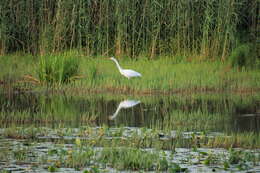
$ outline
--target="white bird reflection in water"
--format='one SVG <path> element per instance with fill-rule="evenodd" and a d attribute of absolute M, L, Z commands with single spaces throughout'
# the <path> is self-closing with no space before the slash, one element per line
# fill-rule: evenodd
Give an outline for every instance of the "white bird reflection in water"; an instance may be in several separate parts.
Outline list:
<path fill-rule="evenodd" d="M 134 100 L 123 100 L 125 101 L 121 101 L 117 108 L 116 112 L 111 116 L 109 116 L 109 120 L 111 120 L 115 119 L 121 109 L 123 108 L 125 109 L 133 107 L 140 103 L 140 101 Z"/>

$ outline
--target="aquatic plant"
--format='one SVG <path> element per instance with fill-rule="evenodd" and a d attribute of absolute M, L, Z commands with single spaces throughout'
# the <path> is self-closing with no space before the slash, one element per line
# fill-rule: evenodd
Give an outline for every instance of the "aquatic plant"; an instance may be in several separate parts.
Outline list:
<path fill-rule="evenodd" d="M 124 148 L 104 148 L 102 152 L 101 151 L 101 155 L 100 159 L 102 163 L 108 164 L 120 170 L 128 169 L 133 170 L 153 170 L 153 167 L 156 166 L 155 170 L 159 168 L 163 170 L 167 168 L 166 166 L 163 166 L 163 161 L 158 160 L 159 156 L 158 153 L 151 153 L 134 148 L 128 148 L 122 147 Z"/>
<path fill-rule="evenodd" d="M 91 164 L 94 159 L 95 161 L 95 154 L 94 150 L 88 147 L 89 148 L 83 148 L 79 147 L 77 150 L 76 148 L 68 152 L 68 154 L 66 160 L 64 162 L 64 166 L 67 167 L 76 168 L 74 169 L 79 170 L 88 165 L 90 165 L 90 162 Z"/>

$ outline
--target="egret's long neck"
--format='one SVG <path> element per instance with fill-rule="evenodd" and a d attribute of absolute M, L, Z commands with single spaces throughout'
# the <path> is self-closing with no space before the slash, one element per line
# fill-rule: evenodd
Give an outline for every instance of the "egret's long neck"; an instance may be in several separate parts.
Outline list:
<path fill-rule="evenodd" d="M 122 69 L 119 64 L 117 60 L 113 59 L 112 59 L 116 64 L 116 65 L 120 72 L 121 72 Z"/>

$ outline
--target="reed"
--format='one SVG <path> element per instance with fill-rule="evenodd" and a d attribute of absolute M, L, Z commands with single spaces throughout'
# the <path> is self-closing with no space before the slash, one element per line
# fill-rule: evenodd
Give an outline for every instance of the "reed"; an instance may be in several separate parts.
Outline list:
<path fill-rule="evenodd" d="M 154 58 L 158 55 L 173 54 L 184 55 L 197 54 L 197 57 L 215 58 L 219 57 L 224 60 L 229 54 L 233 48 L 237 46 L 240 41 L 247 42 L 256 43 L 259 24 L 257 20 L 259 17 L 257 0 L 232 0 L 228 1 L 222 0 L 206 1 L 208 0 L 193 1 L 187 0 L 181 1 L 177 0 L 169 1 L 164 1 L 148 0 L 140 2 L 136 0 L 117 1 L 113 0 L 103 1 L 70 0 L 66 1 L 46 1 L 42 0 L 31 2 L 30 0 L 26 0 L 17 4 L 15 1 L 3 0 L 0 6 L 1 23 L 0 36 L 0 50 L 1 54 L 17 51 L 46 54 L 45 53 L 77 48 L 82 50 L 89 55 L 105 55 L 109 54 L 126 55 L 133 57 L 140 55 L 145 55 L 150 58 Z"/>

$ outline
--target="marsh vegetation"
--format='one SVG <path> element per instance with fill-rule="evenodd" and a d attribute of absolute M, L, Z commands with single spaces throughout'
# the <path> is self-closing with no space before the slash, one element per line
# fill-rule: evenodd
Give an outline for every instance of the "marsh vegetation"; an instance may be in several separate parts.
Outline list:
<path fill-rule="evenodd" d="M 111 0 L 102 1 L 92 0 L 51 0 L 26 0 L 18 2 L 14 0 L 0 0 L 0 173 L 13 172 L 82 172 L 87 173 L 112 172 L 260 172 L 260 77 L 259 40 L 258 33 L 260 26 L 259 2 L 255 0 L 176 0 L 166 1 L 146 0 L 142 1 L 134 0 L 117 1 Z M 142 74 L 141 78 L 129 79 L 122 77 L 115 65 L 108 57 L 116 56 L 121 66 L 127 69 L 134 69 Z"/>

